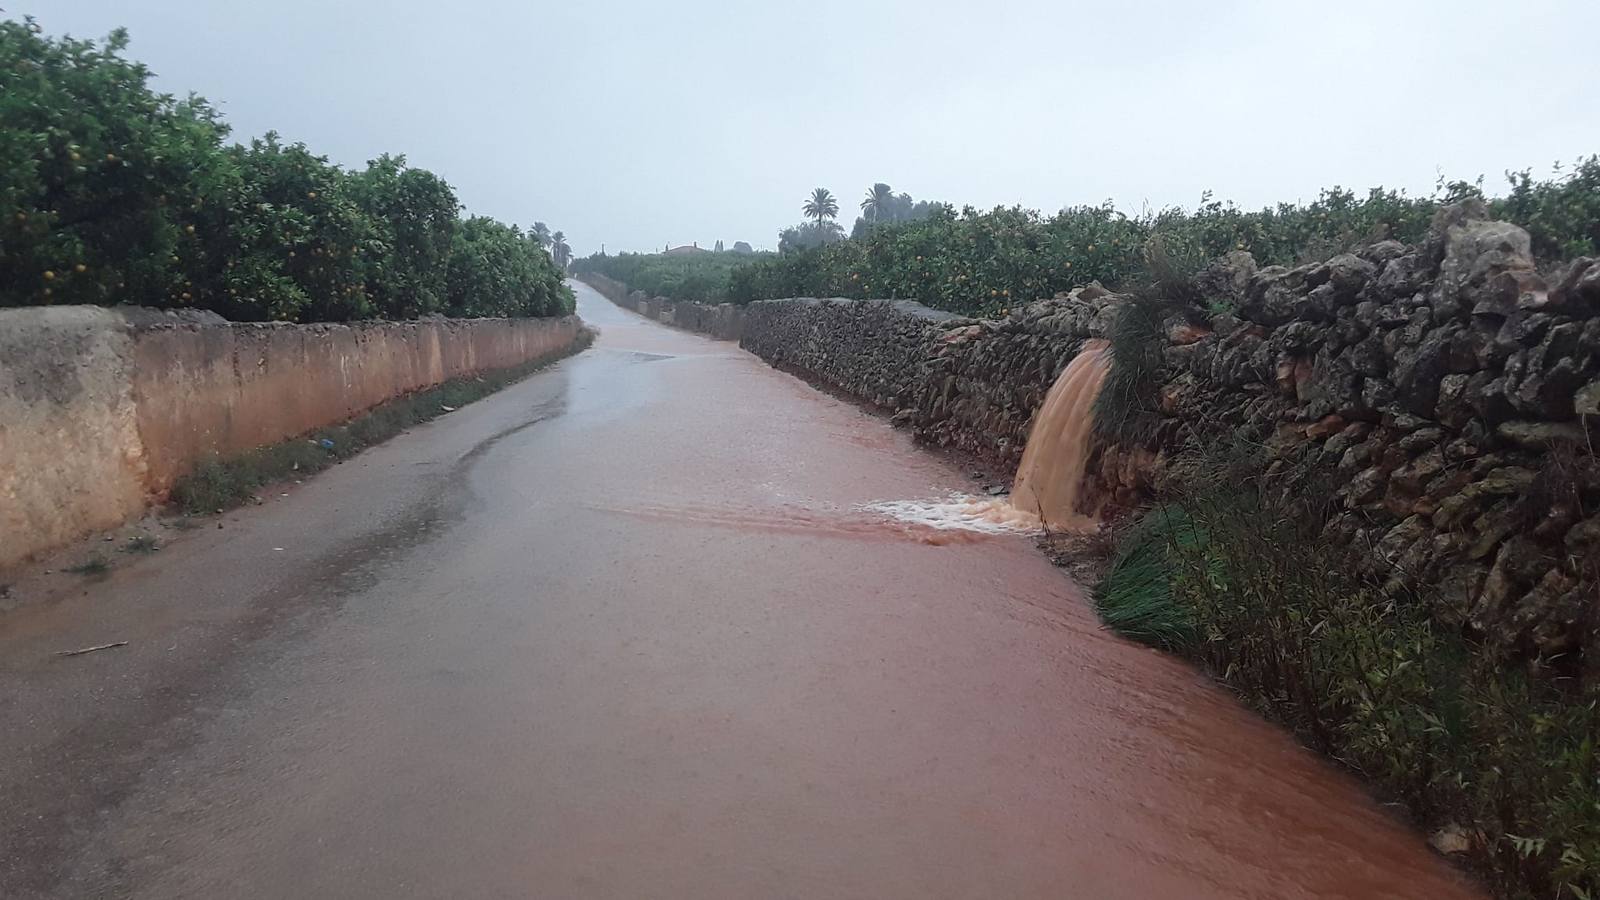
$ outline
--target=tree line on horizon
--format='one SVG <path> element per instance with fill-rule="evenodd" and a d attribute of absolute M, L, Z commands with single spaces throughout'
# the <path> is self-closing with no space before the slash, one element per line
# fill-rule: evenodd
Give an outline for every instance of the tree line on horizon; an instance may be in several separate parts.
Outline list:
<path fill-rule="evenodd" d="M 529 231 L 482 216 L 467 216 L 449 183 L 398 155 L 382 155 L 362 169 L 345 169 L 271 132 L 246 144 L 228 143 L 229 127 L 207 101 L 195 94 L 181 100 L 150 89 L 148 67 L 125 58 L 127 31 L 116 30 L 102 42 L 45 36 L 32 18 L 0 21 L 0 307 L 61 304 L 134 305 L 212 310 L 236 321 L 323 321 L 424 316 L 538 316 L 571 313 L 574 299 L 561 277 L 572 256 L 564 234 L 538 221 Z"/>
<path fill-rule="evenodd" d="M 912 299 L 930 306 L 967 314 L 989 314 L 1094 281 L 1125 288 L 1151 280 L 1150 245 L 1158 241 L 1163 266 L 1191 272 L 1233 250 L 1249 251 L 1261 265 L 1297 265 L 1389 237 L 1412 244 L 1421 238 L 1440 207 L 1472 196 L 1486 200 L 1493 214 L 1529 230 L 1536 255 L 1550 261 L 1600 254 L 1600 156 L 1589 156 L 1569 166 L 1556 165 L 1548 178 L 1535 178 L 1529 170 L 1506 173 L 1508 191 L 1501 197 L 1486 196 L 1481 178 L 1471 182 L 1440 180 L 1429 197 L 1411 197 L 1403 191 L 1374 188 L 1364 195 L 1339 187 L 1322 190 L 1314 201 L 1247 210 L 1205 194 L 1195 210 L 1173 207 L 1129 216 L 1110 203 L 1066 208 L 1051 216 L 1018 206 L 982 211 L 937 203 L 892 206 L 888 184 L 875 184 L 861 204 L 863 214 L 848 239 L 836 223 L 840 204 L 826 188 L 814 188 L 801 207 L 809 222 L 780 233 L 780 254 L 732 271 L 722 299 L 737 303 L 787 296 L 879 297 Z"/>
<path fill-rule="evenodd" d="M 848 238 L 859 241 L 874 226 L 921 220 L 949 208 L 949 204 L 927 201 L 916 201 L 906 192 L 896 193 L 888 183 L 877 182 L 867 189 L 865 198 L 859 204 L 861 213 L 856 219 Z M 814 248 L 844 240 L 846 235 L 836 221 L 840 208 L 832 192 L 825 188 L 819 187 L 814 189 L 802 205 L 802 212 L 810 221 L 783 229 L 779 235 L 779 252 L 789 252 Z"/>
<path fill-rule="evenodd" d="M 1250 211 L 1206 194 L 1194 210 L 1175 207 L 1129 215 L 1110 203 L 1065 208 L 1052 216 L 1018 206 L 980 210 L 912 199 L 880 182 L 868 189 L 849 238 L 837 223 L 841 205 L 831 191 L 817 187 L 806 196 L 801 209 L 808 222 L 781 230 L 778 252 L 686 275 L 693 262 L 678 263 L 676 276 L 638 284 L 613 269 L 610 276 L 667 298 L 739 303 L 793 296 L 883 297 L 915 300 L 929 306 L 965 314 L 990 314 L 1096 281 L 1111 287 L 1133 287 L 1151 280 L 1150 249 L 1159 243 L 1162 266 L 1190 272 L 1233 250 L 1249 251 L 1261 265 L 1296 265 L 1387 238 L 1413 243 L 1422 237 L 1439 208 L 1470 196 L 1485 199 L 1493 215 L 1528 229 L 1538 258 L 1553 261 L 1600 253 L 1600 156 L 1590 156 L 1538 179 L 1528 170 L 1507 173 L 1508 190 L 1500 197 L 1487 196 L 1481 180 L 1440 181 L 1428 197 L 1375 187 L 1363 195 L 1340 187 L 1325 189 L 1310 203 L 1283 203 Z"/>

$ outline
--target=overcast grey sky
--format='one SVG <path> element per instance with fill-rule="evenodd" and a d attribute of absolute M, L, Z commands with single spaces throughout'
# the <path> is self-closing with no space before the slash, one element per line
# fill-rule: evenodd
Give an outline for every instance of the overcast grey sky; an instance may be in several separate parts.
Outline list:
<path fill-rule="evenodd" d="M 290 0 L 248 3 L 180 0 L 0 0 L 8 15 L 34 14 L 48 33 L 96 37 L 121 24 L 132 31 L 130 55 L 150 65 L 162 90 L 201 93 L 220 105 L 241 140 L 273 128 L 348 166 L 394 151 L 448 179 L 471 211 L 526 225 L 537 219 L 566 231 L 578 254 L 720 240 L 772 247 L 812 187 L 827 186 L 840 198 L 846 228 L 866 187 L 879 179 L 916 196 L 984 207 L 1016 203 L 1047 210 L 1111 199 L 1122 209 L 1195 203 L 1204 189 L 1247 206 L 1312 197 L 1323 185 L 1390 186 L 1427 194 L 1437 176 L 1477 177 L 1498 193 L 1504 172 L 1600 152 L 1599 1 L 1573 0 L 1300 3 L 1293 0 L 1089 2 L 935 0 L 762 2 Z"/>

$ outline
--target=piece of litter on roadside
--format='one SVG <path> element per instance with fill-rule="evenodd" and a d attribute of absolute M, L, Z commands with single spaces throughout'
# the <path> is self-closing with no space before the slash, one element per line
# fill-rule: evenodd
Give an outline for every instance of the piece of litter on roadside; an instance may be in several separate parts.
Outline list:
<path fill-rule="evenodd" d="M 124 640 L 105 644 L 86 647 L 74 650 L 57 651 L 56 655 L 66 657 L 81 655 L 98 651 L 125 646 L 130 642 Z"/>
<path fill-rule="evenodd" d="M 276 547 L 272 548 L 275 551 L 282 551 L 285 549 L 282 547 Z"/>
<path fill-rule="evenodd" d="M 456 407 L 445 405 L 441 405 L 441 410 L 445 412 L 452 412 L 456 410 Z"/>

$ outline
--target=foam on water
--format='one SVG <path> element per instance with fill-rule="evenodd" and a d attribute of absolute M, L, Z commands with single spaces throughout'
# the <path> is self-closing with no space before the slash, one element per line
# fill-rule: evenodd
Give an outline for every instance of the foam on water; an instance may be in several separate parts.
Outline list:
<path fill-rule="evenodd" d="M 1091 447 L 1094 404 L 1111 365 L 1108 345 L 1102 339 L 1088 342 L 1057 378 L 1034 420 L 1010 498 L 980 498 L 954 493 L 941 500 L 882 501 L 857 507 L 859 511 L 876 513 L 905 524 L 943 531 L 961 531 L 991 534 L 1094 531 L 1097 521 L 1079 509 L 1079 493 Z"/>
<path fill-rule="evenodd" d="M 993 534 L 1037 534 L 1042 530 L 1040 520 L 1032 514 L 1015 508 L 1002 498 L 980 498 L 955 492 L 941 499 L 884 501 L 862 505 L 856 508 L 864 512 L 875 513 L 903 523 L 940 530 L 957 530 Z"/>

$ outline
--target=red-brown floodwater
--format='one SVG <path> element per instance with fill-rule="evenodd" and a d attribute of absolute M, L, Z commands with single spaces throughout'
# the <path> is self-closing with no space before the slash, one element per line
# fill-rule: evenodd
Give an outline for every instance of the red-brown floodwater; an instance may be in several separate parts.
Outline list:
<path fill-rule="evenodd" d="M 944 502 L 972 482 L 889 427 L 728 345 L 676 332 L 619 311 L 579 285 L 582 313 L 604 330 L 597 348 L 223 520 L 119 569 L 103 585 L 0 618 L 0 675 L 8 684 L 0 742 L 1 894 L 6 896 L 261 897 L 632 897 L 1448 898 L 1478 895 L 1354 782 L 1180 661 L 1106 634 L 1076 587 L 1019 533 L 894 513 Z M 112 641 L 128 646 L 63 661 L 53 651 Z"/>

